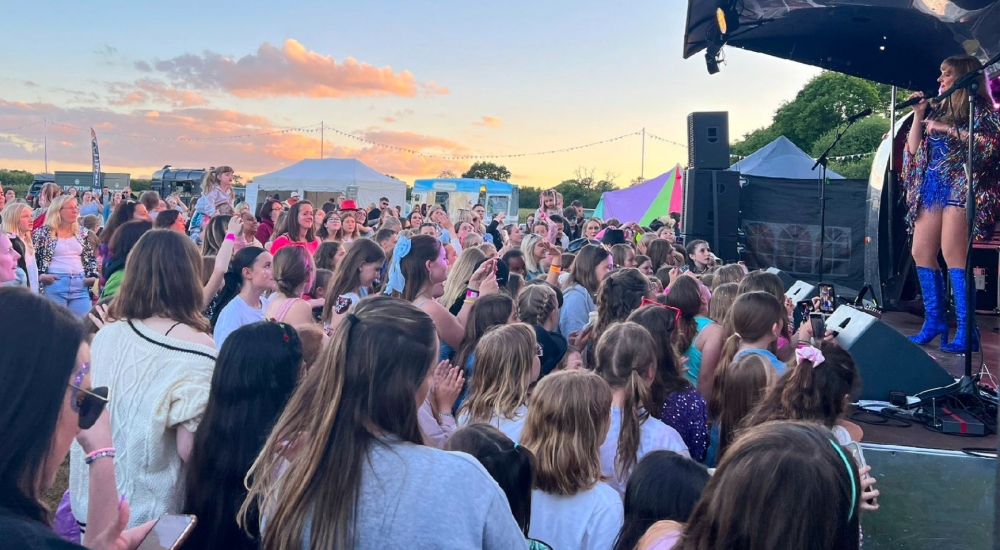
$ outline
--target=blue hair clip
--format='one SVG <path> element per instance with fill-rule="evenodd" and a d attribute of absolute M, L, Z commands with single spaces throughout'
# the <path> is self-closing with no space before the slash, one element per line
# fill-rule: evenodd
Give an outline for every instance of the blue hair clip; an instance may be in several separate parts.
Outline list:
<path fill-rule="evenodd" d="M 389 266 L 388 277 L 384 291 L 384 294 L 390 295 L 393 291 L 402 293 L 405 285 L 405 278 L 401 272 L 400 261 L 411 251 L 411 239 L 403 235 L 400 235 L 393 251 L 392 261 Z"/>
<path fill-rule="evenodd" d="M 853 518 L 854 511 L 856 506 L 857 492 L 857 487 L 854 475 L 849 461 L 842 448 L 837 442 L 830 440 L 831 443 L 842 459 L 847 470 L 848 475 L 851 481 L 851 506 L 848 521 L 850 522 Z"/>

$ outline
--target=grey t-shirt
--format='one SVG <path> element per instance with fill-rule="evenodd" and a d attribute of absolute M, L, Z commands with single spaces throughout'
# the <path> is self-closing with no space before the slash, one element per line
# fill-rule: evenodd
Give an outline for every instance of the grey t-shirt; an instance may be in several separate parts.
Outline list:
<path fill-rule="evenodd" d="M 465 550 L 472 548 L 509 550 L 528 547 L 525 539 L 512 515 L 504 493 L 478 461 L 466 453 L 450 452 L 404 442 L 383 440 L 388 446 L 376 444 L 372 447 L 362 473 L 355 548 L 372 550 L 426 548 Z M 302 548 L 308 548 L 311 523 L 307 524 Z"/>

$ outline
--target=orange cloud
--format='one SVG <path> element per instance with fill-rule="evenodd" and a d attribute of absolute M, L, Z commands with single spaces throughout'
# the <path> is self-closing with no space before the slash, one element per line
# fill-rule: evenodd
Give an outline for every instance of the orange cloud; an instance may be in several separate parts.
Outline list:
<path fill-rule="evenodd" d="M 152 79 L 142 79 L 136 81 L 133 88 L 121 83 L 113 83 L 109 85 L 109 91 L 118 96 L 109 99 L 108 104 L 115 106 L 126 106 L 143 105 L 153 103 L 163 103 L 182 108 L 200 106 L 209 103 L 200 93 L 170 87 L 164 82 Z"/>
<path fill-rule="evenodd" d="M 426 95 L 437 95 L 450 93 L 448 89 L 431 81 L 418 83 L 410 71 L 396 72 L 389 66 L 380 68 L 347 56 L 341 64 L 331 57 L 308 50 L 295 39 L 287 39 L 281 48 L 264 42 L 256 53 L 234 59 L 208 51 L 201 55 L 187 54 L 155 62 L 152 67 L 168 76 L 174 83 L 196 90 L 221 91 L 243 98 L 291 97 L 337 98 L 350 97 L 391 96 L 414 97 L 421 91 Z"/>
<path fill-rule="evenodd" d="M 478 126 L 482 126 L 492 128 L 496 128 L 501 127 L 503 123 L 502 119 L 498 117 L 488 116 L 483 116 L 480 121 L 474 122 L 473 124 Z"/>
<path fill-rule="evenodd" d="M 170 164 L 177 167 L 197 167 L 227 164 L 247 177 L 273 171 L 304 158 L 318 158 L 320 154 L 319 132 L 286 131 L 266 117 L 230 110 L 199 108 L 167 110 L 136 110 L 126 113 L 91 107 L 63 108 L 50 104 L 14 102 L 0 99 L 0 128 L 9 128 L 35 123 L 44 117 L 53 122 L 49 126 L 49 162 L 57 169 L 86 169 L 90 164 L 89 127 L 95 128 L 99 141 L 104 170 L 132 172 L 134 177 L 149 177 L 151 168 Z M 376 170 L 407 179 L 433 176 L 444 170 L 464 171 L 470 162 L 427 157 L 338 137 L 333 144 L 329 138 L 323 148 L 325 157 L 358 158 Z M 0 157 L 8 167 L 41 170 L 43 126 L 35 125 L 8 135 L 0 135 Z M 467 149 L 456 141 L 408 132 L 370 130 L 358 136 L 402 148 L 441 154 L 460 154 Z M 184 137 L 188 140 L 166 140 L 140 139 L 133 136 Z M 201 140 L 196 138 L 227 136 L 244 136 L 248 134 L 267 134 L 223 139 Z"/>

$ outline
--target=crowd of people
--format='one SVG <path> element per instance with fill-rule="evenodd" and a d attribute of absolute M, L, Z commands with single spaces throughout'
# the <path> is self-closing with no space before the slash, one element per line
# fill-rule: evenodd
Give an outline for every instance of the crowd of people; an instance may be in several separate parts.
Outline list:
<path fill-rule="evenodd" d="M 861 429 L 846 419 L 860 381 L 854 360 L 827 335 L 813 335 L 808 321 L 797 327 L 778 276 L 719 261 L 704 240 L 677 244 L 678 215 L 668 213 L 648 226 L 591 218 L 552 189 L 542 194 L 538 210 L 522 226 L 478 204 L 451 213 L 439 205 L 415 205 L 405 214 L 385 199 L 369 210 L 346 198 L 315 205 L 307 200 L 266 198 L 257 208 L 235 204 L 230 167 L 208 172 L 201 197 L 191 204 L 147 190 L 136 199 L 115 193 L 103 208 L 60 189 L 42 188 L 37 209 L 8 196 L 0 242 L 0 318 L 12 320 L 0 334 L 0 421 L 9 435 L 0 457 L 0 537 L 21 539 L 30 548 L 134 548 L 163 513 L 194 515 L 198 522 L 182 548 L 289 548 L 836 549 L 861 547 L 860 515 L 878 508 L 874 477 L 844 448 L 861 439 Z M 56 511 L 40 504 L 68 454 L 70 483 Z"/>

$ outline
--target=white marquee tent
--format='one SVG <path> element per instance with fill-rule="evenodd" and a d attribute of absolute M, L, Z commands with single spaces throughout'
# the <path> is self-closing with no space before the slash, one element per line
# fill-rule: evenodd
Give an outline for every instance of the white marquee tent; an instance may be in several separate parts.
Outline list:
<path fill-rule="evenodd" d="M 293 192 L 299 192 L 302 198 L 313 202 L 318 206 L 329 199 L 340 196 L 357 201 L 359 206 L 365 207 L 383 197 L 387 197 L 392 205 L 405 205 L 406 184 L 402 181 L 385 176 L 356 159 L 328 159 L 305 159 L 275 172 L 258 176 L 247 187 L 246 201 L 255 207 L 267 197 L 277 193 L 283 200 Z"/>

